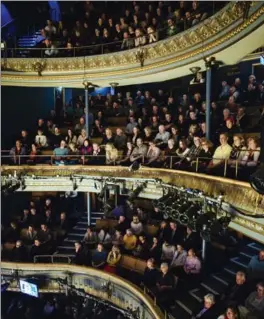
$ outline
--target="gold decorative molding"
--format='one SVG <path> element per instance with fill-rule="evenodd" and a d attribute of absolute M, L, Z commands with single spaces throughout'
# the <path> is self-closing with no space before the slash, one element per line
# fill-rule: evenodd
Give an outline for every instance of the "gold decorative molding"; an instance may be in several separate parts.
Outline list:
<path fill-rule="evenodd" d="M 136 299 L 136 303 L 141 309 L 143 313 L 145 312 L 142 317 L 149 319 L 165 319 L 164 315 L 158 307 L 154 303 L 152 299 L 136 286 L 130 282 L 116 275 L 114 275 L 89 267 L 80 266 L 69 264 L 61 264 L 23 263 L 1 262 L 1 271 L 2 275 L 10 275 L 12 272 L 17 270 L 20 274 L 29 275 L 47 275 L 50 279 L 48 286 L 43 291 L 52 292 L 58 291 L 58 285 L 52 281 L 53 278 L 63 278 L 69 275 L 71 275 L 73 285 L 77 288 L 80 288 L 84 290 L 88 293 L 94 296 L 110 302 L 123 309 L 127 309 L 127 307 L 131 305 L 127 303 L 128 299 Z M 110 297 L 107 293 L 89 286 L 85 285 L 84 281 L 87 277 L 91 278 L 95 281 L 101 281 L 110 282 L 118 288 L 120 287 L 123 293 L 122 300 L 117 296 L 111 295 Z M 18 291 L 18 287 L 13 287 L 13 291 Z"/>
<path fill-rule="evenodd" d="M 151 71 L 188 60 L 199 56 L 222 45 L 243 31 L 264 14 L 264 4 L 260 7 L 247 19 L 242 22 L 242 12 L 235 9 L 235 2 L 229 4 L 221 11 L 212 17 L 207 19 L 202 23 L 184 32 L 167 39 L 145 47 L 147 58 L 142 68 L 137 66 L 136 49 L 123 52 L 83 58 L 51 58 L 47 59 L 46 67 L 41 80 L 49 81 L 56 80 L 79 80 L 81 75 L 83 78 L 83 70 L 87 70 L 86 76 L 100 78 L 111 76 L 129 75 Z M 21 74 L 6 72 L 2 72 L 2 80 L 13 81 L 22 81 L 25 77 L 30 81 L 41 81 L 38 77 L 33 74 L 33 64 L 37 59 L 25 58 L 8 58 L 5 67 L 16 72 L 24 72 Z M 224 30 L 229 30 L 225 33 L 224 34 Z"/>
<path fill-rule="evenodd" d="M 251 187 L 249 183 L 225 178 L 196 173 L 166 169 L 158 169 L 146 168 L 144 167 L 134 173 L 130 172 L 127 168 L 122 167 L 104 166 L 99 166 L 95 167 L 91 166 L 72 165 L 64 168 L 60 167 L 40 165 L 36 166 L 7 166 L 3 165 L 1 169 L 2 178 L 11 174 L 12 176 L 15 170 L 17 174 L 32 176 L 55 177 L 58 175 L 68 177 L 74 174 L 88 176 L 101 176 L 130 178 L 147 179 L 160 179 L 165 183 L 173 184 L 179 187 L 198 189 L 202 191 L 208 196 L 217 198 L 220 194 L 224 196 L 224 201 L 236 208 L 251 215 L 253 217 L 257 214 L 262 214 L 264 211 L 264 195 L 260 195 Z"/>

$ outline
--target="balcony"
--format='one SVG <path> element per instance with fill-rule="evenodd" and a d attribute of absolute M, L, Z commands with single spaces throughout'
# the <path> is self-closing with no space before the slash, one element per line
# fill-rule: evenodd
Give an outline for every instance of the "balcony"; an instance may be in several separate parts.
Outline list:
<path fill-rule="evenodd" d="M 82 82 L 84 78 L 94 81 L 101 86 L 108 86 L 110 81 L 116 81 L 121 85 L 156 82 L 158 73 L 158 80 L 162 81 L 189 74 L 189 67 L 198 66 L 205 70 L 203 58 L 207 56 L 217 55 L 217 59 L 226 64 L 234 64 L 246 55 L 259 47 L 264 29 L 264 6 L 262 2 L 253 2 L 247 18 L 243 20 L 243 8 L 232 2 L 213 16 L 205 20 L 198 25 L 177 35 L 150 45 L 122 52 L 92 56 L 65 58 L 12 58 L 2 59 L 2 84 L 17 86 L 40 86 L 49 87 L 53 86 L 74 87 L 82 87 Z"/>

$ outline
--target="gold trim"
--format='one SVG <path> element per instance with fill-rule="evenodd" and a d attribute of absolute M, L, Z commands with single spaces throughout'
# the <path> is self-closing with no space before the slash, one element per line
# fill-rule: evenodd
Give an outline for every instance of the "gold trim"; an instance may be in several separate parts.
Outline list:
<path fill-rule="evenodd" d="M 116 275 L 108 273 L 89 267 L 78 266 L 70 264 L 71 265 L 61 264 L 40 264 L 42 263 L 33 264 L 29 263 L 25 264 L 23 263 L 1 262 L 1 266 L 2 272 L 5 270 L 32 271 L 46 272 L 49 271 L 56 271 L 61 272 L 65 274 L 70 273 L 77 276 L 80 275 L 88 275 L 101 278 L 105 280 L 106 282 L 110 281 L 114 284 L 121 287 L 134 295 L 137 299 L 143 303 L 151 313 L 154 319 L 165 319 L 164 315 L 158 307 L 153 303 L 152 299 L 136 286 L 130 282 Z M 87 292 L 101 298 L 109 301 L 124 309 L 126 305 L 122 305 L 118 302 L 117 297 L 109 298 L 106 293 L 99 293 L 93 289 L 88 288 Z"/>

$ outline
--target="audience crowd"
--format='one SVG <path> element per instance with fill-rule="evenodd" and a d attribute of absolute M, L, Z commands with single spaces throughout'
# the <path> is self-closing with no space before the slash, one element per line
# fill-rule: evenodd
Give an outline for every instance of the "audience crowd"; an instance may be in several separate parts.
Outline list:
<path fill-rule="evenodd" d="M 55 22 L 48 19 L 46 25 L 42 30 L 42 34 L 45 39 L 39 46 L 45 50 L 45 56 L 67 56 L 89 54 L 107 53 L 119 50 L 124 50 L 152 43 L 164 38 L 172 36 L 197 24 L 223 6 L 223 3 L 202 2 L 195 1 L 191 2 L 183 1 L 164 2 L 162 1 L 149 3 L 145 2 L 111 2 L 111 9 L 108 5 L 101 2 L 97 3 L 87 1 L 78 4 L 70 9 L 69 15 L 64 14 L 63 21 Z M 83 47 L 91 45 L 90 50 Z M 75 49 L 73 53 L 73 46 Z"/>
<path fill-rule="evenodd" d="M 184 94 L 177 98 L 169 95 L 160 88 L 156 94 L 146 91 L 137 91 L 135 96 L 126 91 L 125 96 L 120 92 L 113 96 L 109 94 L 105 96 L 97 95 L 90 98 L 90 107 L 93 111 L 88 114 L 89 128 L 89 137 L 86 133 L 85 112 L 83 97 L 79 96 L 64 107 L 63 112 L 58 114 L 52 110 L 50 117 L 46 119 L 39 118 L 35 129 L 30 130 L 22 129 L 21 134 L 10 152 L 12 164 L 31 164 L 46 163 L 49 157 L 42 155 L 48 150 L 53 150 L 53 163 L 58 164 L 118 165 L 129 166 L 135 162 L 144 166 L 196 171 L 211 174 L 234 177 L 245 179 L 255 170 L 259 162 L 260 150 L 259 138 L 254 134 L 246 134 L 252 126 L 250 115 L 246 111 L 246 105 L 263 105 L 264 98 L 264 88 L 263 83 L 258 83 L 254 75 L 250 75 L 247 85 L 242 86 L 239 78 L 229 84 L 223 81 L 217 102 L 211 101 L 211 140 L 206 139 L 206 107 L 202 95 L 198 92 L 192 95 Z M 112 130 L 108 121 L 114 117 L 123 124 Z M 257 131 L 257 122 L 254 129 Z M 263 106 L 260 112 L 264 112 Z"/>
<path fill-rule="evenodd" d="M 149 211 L 141 208 L 132 203 L 127 203 L 112 210 L 112 217 L 116 221 L 113 227 L 98 230 L 88 227 L 83 239 L 74 243 L 74 255 L 71 262 L 79 265 L 90 266 L 108 272 L 127 276 L 119 266 L 122 256 L 132 256 L 145 261 L 146 267 L 143 276 L 137 280 L 135 275 L 128 275 L 129 279 L 139 284 L 145 285 L 151 294 L 155 295 L 160 306 L 167 308 L 176 297 L 180 295 L 178 288 L 180 282 L 184 284 L 185 289 L 190 289 L 199 283 L 205 274 L 204 263 L 201 258 L 201 251 L 202 237 L 198 230 L 191 227 L 178 224 L 172 220 L 165 220 L 162 212 L 156 207 Z M 231 284 L 221 296 L 215 296 L 211 294 L 204 295 L 204 305 L 193 318 L 217 318 L 226 308 L 226 312 L 218 318 L 248 318 L 262 319 L 264 311 L 264 251 L 260 249 L 260 252 L 250 260 L 247 271 L 237 271 L 235 279 L 235 283 Z M 28 208 L 23 210 L 23 214 L 17 223 L 11 222 L 10 227 L 2 229 L 3 237 L 3 243 L 11 243 L 16 244 L 8 257 L 15 262 L 21 262 L 30 261 L 36 255 L 41 255 L 47 252 L 46 245 L 53 240 L 51 230 L 56 230 L 56 237 L 60 235 L 59 230 L 63 230 L 63 237 L 70 228 L 62 226 L 67 219 L 65 213 L 60 213 L 60 220 L 58 224 L 52 222 L 55 213 L 52 201 L 48 198 L 36 209 L 35 201 L 31 201 Z M 233 236 L 224 233 L 226 246 L 233 245 L 234 241 Z M 147 228 L 151 225 L 159 226 L 157 232 L 153 235 Z M 23 227 L 26 234 L 20 231 Z M 252 289 L 256 284 L 257 290 Z M 221 234 L 218 239 L 221 243 Z"/>

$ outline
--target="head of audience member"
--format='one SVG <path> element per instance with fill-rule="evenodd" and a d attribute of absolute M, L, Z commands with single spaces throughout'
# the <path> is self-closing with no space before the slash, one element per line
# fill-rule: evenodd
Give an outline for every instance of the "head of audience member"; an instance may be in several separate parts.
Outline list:
<path fill-rule="evenodd" d="M 195 121 L 196 119 L 197 121 L 197 117 L 195 111 L 191 110 L 189 114 L 191 120 Z"/>
<path fill-rule="evenodd" d="M 263 300 L 264 298 L 264 282 L 259 282 L 257 285 L 257 294 L 258 298 Z"/>
<path fill-rule="evenodd" d="M 208 139 L 204 138 L 201 139 L 201 144 L 202 148 L 205 152 L 209 152 L 207 151 L 213 147 L 213 144 Z"/>
<path fill-rule="evenodd" d="M 228 143 L 228 137 L 226 133 L 221 133 L 219 137 L 219 141 L 221 146 L 227 145 Z"/>
<path fill-rule="evenodd" d="M 165 130 L 165 126 L 163 125 L 159 125 L 159 132 L 160 134 L 164 134 Z"/>
<path fill-rule="evenodd" d="M 60 217 L 60 221 L 62 221 L 66 220 L 66 213 L 65 212 L 61 212 Z"/>
<path fill-rule="evenodd" d="M 238 148 L 244 145 L 244 139 L 242 134 L 237 134 L 233 135 L 233 147 L 237 147 Z"/>
<path fill-rule="evenodd" d="M 175 141 L 173 139 L 169 139 L 168 142 L 168 147 L 169 149 L 173 149 L 175 145 Z"/>
<path fill-rule="evenodd" d="M 193 141 L 196 148 L 199 148 L 201 145 L 201 140 L 199 136 L 194 136 Z"/>
<path fill-rule="evenodd" d="M 215 304 L 215 298 L 213 294 L 208 294 L 204 296 L 204 308 L 209 309 Z"/>
<path fill-rule="evenodd" d="M 141 147 L 143 144 L 143 139 L 141 138 L 137 138 L 136 142 L 137 146 L 137 147 Z"/>
<path fill-rule="evenodd" d="M 150 137 L 152 135 L 152 131 L 150 127 L 148 127 L 148 126 L 144 128 L 144 132 L 146 137 Z"/>
<path fill-rule="evenodd" d="M 158 245 L 159 241 L 158 243 L 158 238 L 157 237 L 153 237 L 153 241 L 152 239 L 153 245 Z"/>
<path fill-rule="evenodd" d="M 244 272 L 240 271 L 239 270 L 236 274 L 236 284 L 238 285 L 242 285 L 244 284 L 246 280 L 246 276 Z"/>
<path fill-rule="evenodd" d="M 126 145 L 128 150 L 132 150 L 133 149 L 133 145 L 131 141 L 128 141 Z"/>
<path fill-rule="evenodd" d="M 177 251 L 179 254 L 183 252 L 184 250 L 184 248 L 182 244 L 177 244 L 176 247 Z"/>
<path fill-rule="evenodd" d="M 133 218 L 133 222 L 134 224 L 138 224 L 139 223 L 139 219 L 137 215 L 134 215 Z"/>
<path fill-rule="evenodd" d="M 100 147 L 98 143 L 93 143 L 92 145 L 94 153 L 95 152 L 99 152 L 100 151 Z"/>
<path fill-rule="evenodd" d="M 181 151 L 185 151 L 187 148 L 187 143 L 186 139 L 181 139 L 179 142 L 179 148 Z"/>
<path fill-rule="evenodd" d="M 131 229 L 127 229 L 126 231 L 126 235 L 129 237 L 130 237 L 134 234 L 133 233 Z"/>
<path fill-rule="evenodd" d="M 76 252 L 80 251 L 82 247 L 81 242 L 77 241 L 74 243 L 75 251 Z"/>
<path fill-rule="evenodd" d="M 154 269 L 154 265 L 155 263 L 153 258 L 151 258 L 147 260 L 147 268 L 150 269 Z"/>
<path fill-rule="evenodd" d="M 36 208 L 32 207 L 30 210 L 31 215 L 35 216 L 36 214 Z"/>
<path fill-rule="evenodd" d="M 63 140 L 61 140 L 60 145 L 61 150 L 62 149 L 66 148 L 66 142 Z"/>
<path fill-rule="evenodd" d="M 252 151 L 257 150 L 258 146 L 258 142 L 256 138 L 254 137 L 249 137 L 247 140 L 247 149 Z"/>
<path fill-rule="evenodd" d="M 167 263 L 162 263 L 160 267 L 160 269 L 163 275 L 166 275 L 168 272 L 169 268 Z"/>
<path fill-rule="evenodd" d="M 102 252 L 103 250 L 104 249 L 102 244 L 100 242 L 97 246 L 97 250 L 98 252 Z"/>
<path fill-rule="evenodd" d="M 60 135 L 60 129 L 56 126 L 54 129 L 54 134 L 56 135 Z"/>
<path fill-rule="evenodd" d="M 227 119 L 229 119 L 230 115 L 230 110 L 227 108 L 226 107 L 223 111 L 223 117 L 225 122 Z"/>
<path fill-rule="evenodd" d="M 48 230 L 48 228 L 46 224 L 41 224 L 41 229 L 43 232 L 47 232 Z"/>
<path fill-rule="evenodd" d="M 15 246 L 17 248 L 23 247 L 22 246 L 23 244 L 21 240 L 17 240 Z"/>
<path fill-rule="evenodd" d="M 260 250 L 258 258 L 260 261 L 264 261 L 264 250 Z"/>
<path fill-rule="evenodd" d="M 170 222 L 170 228 L 172 231 L 176 231 L 177 227 L 177 224 L 174 222 Z"/>
<path fill-rule="evenodd" d="M 40 247 L 41 244 L 39 240 L 37 239 L 35 239 L 34 242 L 34 246 L 39 247 Z"/>
<path fill-rule="evenodd" d="M 225 315 L 225 319 L 240 319 L 240 313 L 237 307 L 235 306 L 228 306 L 228 308 L 226 310 Z"/>
<path fill-rule="evenodd" d="M 196 257 L 196 255 L 194 249 L 193 250 L 192 248 L 188 250 L 188 256 L 191 257 Z"/>

